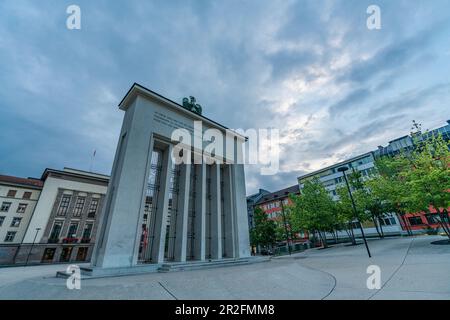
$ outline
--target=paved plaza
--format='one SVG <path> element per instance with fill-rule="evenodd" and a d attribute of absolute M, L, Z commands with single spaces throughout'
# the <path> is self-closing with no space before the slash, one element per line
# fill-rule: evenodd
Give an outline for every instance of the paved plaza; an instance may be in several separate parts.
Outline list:
<path fill-rule="evenodd" d="M 180 272 L 160 273 L 110 278 L 82 280 L 80 290 L 70 290 L 66 288 L 66 280 L 54 277 L 56 271 L 65 269 L 65 265 L 0 268 L 0 299 L 450 299 L 450 245 L 434 245 L 430 242 L 445 239 L 439 236 L 416 236 L 380 240 L 374 239 L 368 242 L 374 258 L 369 259 L 363 245 L 354 246 L 340 245 L 327 249 L 312 249 L 295 255 L 273 258 L 269 261 L 246 265 Z M 382 290 L 368 290 L 365 282 L 369 276 L 366 272 L 368 265 L 377 265 L 381 268 Z"/>

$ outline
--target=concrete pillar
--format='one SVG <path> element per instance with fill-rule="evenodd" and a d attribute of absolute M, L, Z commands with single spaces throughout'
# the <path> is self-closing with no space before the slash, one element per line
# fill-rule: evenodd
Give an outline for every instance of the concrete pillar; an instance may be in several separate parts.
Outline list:
<path fill-rule="evenodd" d="M 211 236 L 211 259 L 222 259 L 222 237 L 221 200 L 221 193 L 220 164 L 215 163 L 211 165 L 211 201 L 211 228 L 210 232 Z"/>
<path fill-rule="evenodd" d="M 248 224 L 248 219 L 246 201 L 245 179 L 244 168 L 244 164 L 234 164 L 230 165 L 232 181 L 232 193 L 234 209 L 233 212 L 233 218 L 235 237 L 235 257 L 240 258 L 248 257 L 251 255 L 250 250 L 250 246 Z"/>
<path fill-rule="evenodd" d="M 194 166 L 196 174 L 195 197 L 195 211 L 194 234 L 194 259 L 199 260 L 205 260 L 205 255 L 206 227 L 205 223 L 206 217 L 206 163 L 204 162 L 201 164 L 195 164 Z"/>
<path fill-rule="evenodd" d="M 141 217 L 141 208 L 149 171 L 149 161 L 153 147 L 152 128 L 147 125 L 152 121 L 152 116 L 141 102 L 137 99 L 128 109 L 125 115 L 117 148 L 105 203 L 102 214 L 93 256 L 91 264 L 94 267 L 110 268 L 119 267 L 129 267 L 136 264 L 137 234 Z"/>
<path fill-rule="evenodd" d="M 176 231 L 174 254 L 174 260 L 180 262 L 185 262 L 187 253 L 187 235 L 188 225 L 189 203 L 190 184 L 191 172 L 191 164 L 180 164 L 179 188 L 177 208 Z"/>
<path fill-rule="evenodd" d="M 172 146 L 170 143 L 163 153 L 162 160 L 162 164 L 158 197 L 156 204 L 155 221 L 155 227 L 153 240 L 152 244 L 151 259 L 153 263 L 161 263 L 164 261 L 165 245 L 169 201 L 170 181 L 172 166 Z"/>
<path fill-rule="evenodd" d="M 233 198 L 232 187 L 233 183 L 231 173 L 232 175 L 231 165 L 225 165 L 223 170 L 224 174 L 223 180 L 224 184 L 223 191 L 224 205 L 223 212 L 224 210 L 225 234 L 225 239 L 224 244 L 226 249 L 224 250 L 226 258 L 231 258 L 235 257 L 235 235 L 234 227 L 235 229 L 234 218 L 234 203 Z"/>

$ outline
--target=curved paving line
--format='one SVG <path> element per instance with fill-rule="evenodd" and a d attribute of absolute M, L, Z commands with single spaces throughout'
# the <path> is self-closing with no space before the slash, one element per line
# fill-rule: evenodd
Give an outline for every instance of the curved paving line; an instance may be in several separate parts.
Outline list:
<path fill-rule="evenodd" d="M 308 269 L 315 271 L 317 271 L 325 274 L 329 276 L 333 279 L 334 283 L 332 288 L 331 289 L 324 297 L 320 298 L 320 300 L 324 300 L 332 294 L 335 289 L 337 285 L 337 281 L 336 277 L 332 274 L 328 272 L 318 269 L 308 266 L 304 265 L 297 261 L 296 262 L 296 263 L 305 268 Z"/>
<path fill-rule="evenodd" d="M 388 279 L 382 286 L 382 287 L 369 297 L 368 300 L 370 300 L 376 295 L 384 289 L 384 288 L 397 273 L 403 266 L 405 262 L 411 248 L 415 238 L 414 235 L 411 239 L 411 242 L 410 242 L 407 250 L 403 259 L 401 263 L 391 275 Z"/>
<path fill-rule="evenodd" d="M 172 293 L 159 281 L 158 280 L 159 285 L 170 295 L 176 300 L 178 300 L 178 298 Z"/>

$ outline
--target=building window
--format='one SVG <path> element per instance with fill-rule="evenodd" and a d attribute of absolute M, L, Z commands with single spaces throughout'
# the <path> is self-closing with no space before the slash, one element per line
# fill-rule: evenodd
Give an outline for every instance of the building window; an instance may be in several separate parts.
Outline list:
<path fill-rule="evenodd" d="M 13 242 L 15 237 L 16 233 L 15 231 L 8 231 L 6 236 L 4 240 L 4 242 Z"/>
<path fill-rule="evenodd" d="M 42 260 L 42 262 L 53 262 L 53 260 L 56 250 L 56 248 L 46 248 L 43 255 Z"/>
<path fill-rule="evenodd" d="M 384 217 L 380 219 L 380 222 L 382 226 L 385 226 L 396 225 L 396 221 L 394 217 Z"/>
<path fill-rule="evenodd" d="M 22 219 L 21 217 L 14 217 L 11 223 L 10 227 L 19 227 L 20 224 Z"/>
<path fill-rule="evenodd" d="M 74 212 L 74 216 L 81 216 L 85 203 L 86 198 L 84 197 L 78 197 L 75 204 Z"/>
<path fill-rule="evenodd" d="M 88 212 L 88 217 L 92 218 L 95 217 L 98 208 L 99 200 L 100 199 L 92 199 L 90 203 L 89 209 Z"/>
<path fill-rule="evenodd" d="M 62 250 L 60 258 L 61 263 L 62 262 L 68 262 L 70 259 L 73 247 L 64 247 Z"/>
<path fill-rule="evenodd" d="M 82 236 L 82 238 L 81 242 L 84 243 L 89 243 L 90 240 L 93 227 L 93 223 L 91 222 L 85 224 Z"/>
<path fill-rule="evenodd" d="M 431 224 L 435 224 L 439 223 L 440 219 L 440 218 L 438 214 L 426 214 L 425 216 L 427 220 L 428 223 Z"/>
<path fill-rule="evenodd" d="M 57 243 L 59 240 L 60 233 L 63 226 L 63 221 L 55 221 L 51 231 L 50 236 L 48 240 L 49 243 Z"/>
<path fill-rule="evenodd" d="M 17 211 L 15 212 L 20 213 L 25 213 L 27 206 L 28 205 L 24 203 L 20 203 L 18 206 Z"/>
<path fill-rule="evenodd" d="M 79 261 L 85 261 L 87 257 L 88 247 L 80 247 L 78 250 L 76 260 Z"/>
<path fill-rule="evenodd" d="M 5 216 L 0 216 L 0 228 L 2 226 L 5 219 Z"/>
<path fill-rule="evenodd" d="M 78 227 L 78 222 L 71 222 L 68 230 L 67 237 L 67 238 L 71 239 L 76 238 L 76 235 Z"/>
<path fill-rule="evenodd" d="M 409 217 L 409 221 L 411 226 L 423 225 L 423 222 L 421 217 Z"/>
<path fill-rule="evenodd" d="M 32 192 L 24 192 L 23 197 L 23 199 L 30 199 L 32 194 Z"/>
<path fill-rule="evenodd" d="M 10 207 L 12 203 L 10 202 L 3 202 L 0 208 L 0 212 L 8 212 Z"/>
<path fill-rule="evenodd" d="M 61 216 L 65 216 L 68 210 L 71 198 L 71 195 L 63 195 L 58 209 L 57 215 Z"/>
<path fill-rule="evenodd" d="M 17 190 L 9 190 L 7 194 L 7 197 L 15 197 L 17 192 Z"/>

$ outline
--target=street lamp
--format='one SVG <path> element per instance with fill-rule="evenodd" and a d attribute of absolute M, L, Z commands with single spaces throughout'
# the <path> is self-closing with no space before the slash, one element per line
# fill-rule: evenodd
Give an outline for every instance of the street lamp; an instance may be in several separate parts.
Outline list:
<path fill-rule="evenodd" d="M 351 200 L 354 213 L 355 217 L 359 224 L 359 225 L 362 235 L 367 251 L 369 257 L 370 259 L 371 255 L 367 242 L 364 231 L 362 225 L 359 220 L 357 215 L 357 211 L 356 207 L 351 191 L 346 174 L 346 172 L 349 168 L 345 166 L 343 167 L 338 168 L 338 172 L 342 172 L 345 180 L 349 195 Z"/>
<path fill-rule="evenodd" d="M 42 228 L 36 228 L 36 233 L 34 238 L 33 241 L 32 245 L 28 254 L 27 257 L 25 266 L 27 266 L 29 259 L 30 256 L 35 243 L 35 241 L 37 237 L 38 233 L 41 229 Z"/>

